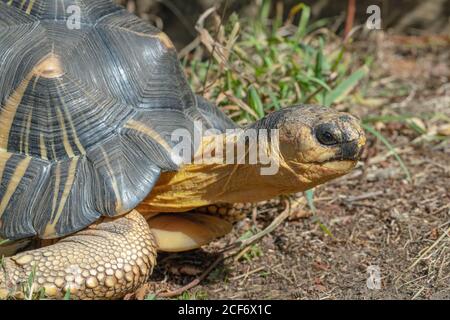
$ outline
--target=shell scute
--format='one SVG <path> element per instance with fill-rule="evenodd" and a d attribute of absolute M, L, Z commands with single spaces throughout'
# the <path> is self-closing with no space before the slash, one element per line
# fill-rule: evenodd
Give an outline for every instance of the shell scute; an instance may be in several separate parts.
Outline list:
<path fill-rule="evenodd" d="M 163 171 L 177 170 L 179 164 L 172 161 L 170 131 L 175 128 L 191 126 L 194 120 L 203 118 L 197 109 L 196 100 L 185 79 L 172 44 L 164 34 L 109 1 L 66 0 L 56 1 L 35 0 L 31 1 L 0 0 L 0 121 L 0 238 L 16 239 L 37 235 L 42 238 L 57 238 L 84 228 L 102 216 L 114 216 L 131 210 L 147 196 Z M 82 12 L 80 29 L 71 29 L 66 26 L 72 14 L 67 8 L 76 4 Z"/>

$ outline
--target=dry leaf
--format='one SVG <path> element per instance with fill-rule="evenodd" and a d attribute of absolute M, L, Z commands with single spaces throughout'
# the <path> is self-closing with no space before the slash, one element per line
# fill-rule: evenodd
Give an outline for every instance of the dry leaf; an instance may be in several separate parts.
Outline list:
<path fill-rule="evenodd" d="M 450 136 L 450 124 L 446 124 L 442 125 L 437 128 L 437 132 L 439 135 L 446 136 Z"/>
<path fill-rule="evenodd" d="M 414 117 L 412 118 L 406 120 L 406 121 L 408 124 L 417 126 L 418 128 L 424 132 L 427 132 L 427 127 L 423 121 L 419 118 Z"/>

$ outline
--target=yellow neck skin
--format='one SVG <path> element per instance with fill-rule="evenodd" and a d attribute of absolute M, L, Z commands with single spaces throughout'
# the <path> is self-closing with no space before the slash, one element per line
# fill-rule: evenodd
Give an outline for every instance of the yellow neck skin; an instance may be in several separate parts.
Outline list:
<path fill-rule="evenodd" d="M 136 208 L 142 213 L 171 212 L 185 212 L 200 207 L 218 203 L 231 203 L 256 202 L 270 199 L 282 194 L 290 194 L 307 190 L 327 181 L 345 174 L 356 164 L 352 161 L 331 162 L 326 165 L 320 164 L 305 164 L 295 161 L 287 161 L 279 156 L 279 172 L 274 175 L 261 175 L 261 165 L 237 164 L 191 164 L 185 165 L 178 171 L 163 174 L 149 196 Z M 213 142 L 209 136 L 202 141 L 203 150 L 210 148 Z"/>

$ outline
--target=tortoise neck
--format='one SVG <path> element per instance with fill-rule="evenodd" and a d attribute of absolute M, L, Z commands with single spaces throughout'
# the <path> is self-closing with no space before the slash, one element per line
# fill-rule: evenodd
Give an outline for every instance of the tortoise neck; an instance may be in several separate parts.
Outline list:
<path fill-rule="evenodd" d="M 149 196 L 141 203 L 137 209 L 140 213 L 147 214 L 162 212 L 184 212 L 200 207 L 221 203 L 232 203 L 257 202 L 270 199 L 281 194 L 287 194 L 297 191 L 285 187 L 285 182 L 296 178 L 291 175 L 283 174 L 284 182 L 278 177 L 264 176 L 259 174 L 260 168 L 253 165 L 215 164 L 202 165 L 197 163 L 183 166 L 178 172 L 163 173 Z"/>
<path fill-rule="evenodd" d="M 167 212 L 184 212 L 200 207 L 218 203 L 229 203 L 256 202 L 266 200 L 282 194 L 287 194 L 300 191 L 302 184 L 298 181 L 299 177 L 287 166 L 279 155 L 277 146 L 272 143 L 276 139 L 275 135 L 269 136 L 267 131 L 255 130 L 239 130 L 232 133 L 204 137 L 201 144 L 191 163 L 183 165 L 177 172 L 163 173 L 151 193 L 137 209 L 142 213 Z"/>
<path fill-rule="evenodd" d="M 142 214 L 162 212 L 184 212 L 200 207 L 221 203 L 259 202 L 273 198 L 279 195 L 285 195 L 304 191 L 343 175 L 353 166 L 355 162 L 339 162 L 325 166 L 321 163 L 304 163 L 299 159 L 288 159 L 282 156 L 274 142 L 276 137 L 248 141 L 247 136 L 254 137 L 254 132 L 243 130 L 223 138 L 224 134 L 208 136 L 203 138 L 201 145 L 193 159 L 192 163 L 182 165 L 178 171 L 174 172 L 163 173 L 151 193 L 141 204 L 138 209 Z M 268 133 L 257 129 L 257 137 L 261 132 Z M 256 142 L 258 148 L 253 148 Z M 247 141 L 244 145 L 241 141 Z"/>

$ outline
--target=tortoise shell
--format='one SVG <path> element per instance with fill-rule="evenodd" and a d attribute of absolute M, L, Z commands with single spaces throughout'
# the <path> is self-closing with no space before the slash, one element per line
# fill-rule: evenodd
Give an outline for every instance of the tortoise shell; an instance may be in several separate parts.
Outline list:
<path fill-rule="evenodd" d="M 172 160 L 170 150 L 173 146 L 170 136 L 173 130 L 181 128 L 194 131 L 194 121 L 201 121 L 209 128 L 223 129 L 235 126 L 220 111 L 192 93 L 177 59 L 176 51 L 166 35 L 120 7 L 104 0 L 0 0 L 0 237 L 13 240 L 37 235 L 42 238 L 58 238 L 82 229 L 103 216 L 116 216 L 132 210 L 149 194 L 162 172 L 176 170 L 180 164 Z M 71 8 L 79 9 L 79 28 L 68 27 L 73 18 Z"/>

